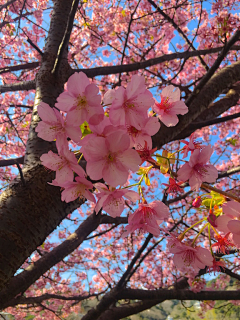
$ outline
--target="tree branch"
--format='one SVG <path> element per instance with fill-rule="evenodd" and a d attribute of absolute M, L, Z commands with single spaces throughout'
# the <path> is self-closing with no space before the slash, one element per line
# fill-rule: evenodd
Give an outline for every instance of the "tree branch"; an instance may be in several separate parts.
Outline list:
<path fill-rule="evenodd" d="M 34 90 L 36 88 L 36 84 L 35 80 L 31 80 L 29 81 L 25 81 L 12 84 L 1 85 L 0 88 L 0 93 L 10 92 L 21 91 L 30 90 Z"/>
<path fill-rule="evenodd" d="M 160 57 L 154 58 L 140 62 L 129 64 L 120 65 L 114 66 L 110 66 L 98 67 L 86 69 L 72 69 L 69 74 L 69 78 L 74 72 L 84 72 L 88 77 L 92 78 L 96 76 L 101 76 L 120 73 L 125 72 L 130 72 L 147 68 L 164 62 L 173 60 L 178 59 L 187 59 L 187 58 L 216 53 L 222 50 L 224 47 L 219 47 L 215 48 L 207 49 L 192 51 L 188 51 L 169 54 L 163 55 Z M 233 46 L 230 50 L 239 50 L 240 46 Z"/>
<path fill-rule="evenodd" d="M 4 159 L 0 160 L 0 167 L 4 167 L 9 166 L 16 165 L 16 163 L 21 164 L 23 164 L 24 160 L 24 156 L 21 157 L 13 159 Z"/>

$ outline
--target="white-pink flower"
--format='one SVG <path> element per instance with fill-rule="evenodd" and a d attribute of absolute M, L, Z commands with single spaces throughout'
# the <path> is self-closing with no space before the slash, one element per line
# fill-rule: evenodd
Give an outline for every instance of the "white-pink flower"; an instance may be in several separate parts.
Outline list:
<path fill-rule="evenodd" d="M 70 125 L 63 117 L 55 108 L 52 109 L 47 103 L 41 102 L 38 106 L 38 113 L 42 120 L 38 125 L 35 130 L 38 134 L 38 136 L 44 140 L 49 141 L 54 141 L 56 138 L 56 144 L 59 151 L 63 148 L 68 148 L 67 137 L 71 138 L 75 143 L 80 143 L 82 135 L 81 129 L 80 129 L 79 125 L 77 126 Z"/>
<path fill-rule="evenodd" d="M 212 266 L 213 262 L 213 258 L 210 251 L 204 248 L 198 246 L 194 247 L 180 242 L 177 238 L 175 242 L 171 239 L 169 245 L 168 243 L 168 248 L 170 252 L 174 254 L 173 261 L 177 268 L 181 270 L 185 270 L 184 269 L 189 267 L 193 268 L 196 272 L 200 269 L 206 268 L 204 267 L 207 266 Z"/>
<path fill-rule="evenodd" d="M 161 97 L 161 101 L 159 104 L 156 100 L 153 109 L 156 113 L 161 121 L 168 127 L 174 126 L 178 123 L 179 119 L 178 120 L 177 114 L 185 115 L 188 111 L 188 108 L 183 101 L 180 100 L 180 92 L 179 88 L 175 88 L 172 84 L 162 90 Z"/>
<path fill-rule="evenodd" d="M 81 125 L 85 120 L 90 124 L 99 124 L 103 119 L 104 115 L 104 111 L 101 105 L 101 98 L 99 94 L 99 90 L 96 85 L 90 84 L 89 80 L 86 75 L 82 72 L 78 73 L 74 73 L 68 80 L 67 85 L 67 91 L 62 93 L 57 99 L 56 107 L 63 111 L 68 112 L 67 117 L 67 121 L 73 125 Z"/>
<path fill-rule="evenodd" d="M 115 131 L 109 135 L 105 138 L 101 137 L 96 137 L 90 140 L 86 147 L 84 145 L 83 152 L 84 158 L 86 159 L 87 163 L 86 171 L 92 180 L 100 180 L 102 177 L 110 186 L 115 187 L 119 185 L 122 185 L 127 182 L 129 170 L 134 172 L 138 170 L 141 160 L 136 150 L 129 149 L 130 144 L 130 140 L 129 136 L 125 133 L 121 131 Z"/>
<path fill-rule="evenodd" d="M 82 177 L 85 175 L 85 172 L 77 162 L 77 160 L 74 154 L 67 149 L 63 148 L 65 149 L 62 149 L 59 155 L 50 151 L 46 154 L 44 154 L 40 157 L 40 161 L 41 159 L 43 165 L 51 170 L 56 171 L 56 181 L 61 184 L 67 181 L 72 181 L 73 179 L 73 171 Z"/>
<path fill-rule="evenodd" d="M 64 190 L 61 195 L 61 197 L 62 201 L 69 202 L 73 201 L 78 198 L 85 198 L 95 203 L 96 203 L 95 199 L 93 195 L 88 189 L 92 189 L 93 187 L 92 183 L 84 178 L 85 177 L 76 177 L 75 180 L 77 181 L 68 181 L 64 183 L 60 186 L 64 188 Z"/>
<path fill-rule="evenodd" d="M 190 158 L 189 162 L 184 164 L 177 172 L 178 178 L 179 180 L 184 181 L 189 180 L 189 184 L 192 190 L 199 190 L 200 186 L 201 186 L 202 182 L 209 182 L 207 183 L 215 182 L 218 176 L 218 171 L 214 166 L 210 164 L 206 164 L 210 159 L 213 152 L 212 146 L 205 146 L 201 151 L 198 149 L 194 150 Z"/>
<path fill-rule="evenodd" d="M 99 199 L 95 208 L 96 213 L 98 213 L 101 208 L 113 217 L 115 217 L 120 216 L 125 206 L 125 200 L 122 198 L 124 197 L 132 201 L 132 202 L 136 202 L 140 198 L 138 194 L 138 193 L 135 192 L 130 190 L 124 189 L 118 189 L 112 188 L 108 189 L 107 186 L 101 183 L 97 183 L 94 185 L 96 188 L 100 192 L 95 195 Z"/>
<path fill-rule="evenodd" d="M 152 233 L 155 236 L 159 236 L 160 232 L 159 224 L 163 222 L 163 220 L 169 217 L 169 210 L 168 208 L 163 202 L 159 201 L 153 201 L 153 202 L 149 204 L 146 202 L 139 204 L 139 208 L 132 214 L 129 215 L 128 221 L 129 225 L 125 226 L 127 231 L 123 233 L 122 237 L 124 237 L 131 233 L 137 229 L 140 229 L 146 232 Z"/>
<path fill-rule="evenodd" d="M 109 117 L 112 124 L 115 125 L 132 126 L 139 130 L 142 128 L 144 122 L 147 118 L 147 111 L 154 103 L 151 92 L 146 89 L 144 77 L 142 76 L 134 75 L 132 78 L 130 83 L 128 83 L 127 88 L 120 87 L 116 90 L 114 95 L 112 92 L 104 99 L 108 102 L 112 102 L 109 112 Z"/>

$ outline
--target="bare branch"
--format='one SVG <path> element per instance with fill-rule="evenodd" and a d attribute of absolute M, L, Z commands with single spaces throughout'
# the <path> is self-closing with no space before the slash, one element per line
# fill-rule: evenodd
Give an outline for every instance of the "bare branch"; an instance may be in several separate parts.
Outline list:
<path fill-rule="evenodd" d="M 11 92 L 27 90 L 34 90 L 36 86 L 35 80 L 31 80 L 29 81 L 25 81 L 12 84 L 1 85 L 0 88 L 0 93 Z"/>
<path fill-rule="evenodd" d="M 21 157 L 13 159 L 6 159 L 0 160 L 0 167 L 4 167 L 9 166 L 16 165 L 16 163 L 21 164 L 23 164 L 24 158 L 24 156 Z"/>
<path fill-rule="evenodd" d="M 0 74 L 2 74 L 15 71 L 23 70 L 27 70 L 37 68 L 39 66 L 39 62 L 31 62 L 33 63 L 28 63 L 24 64 L 11 66 L 2 68 L 0 68 Z"/>
<path fill-rule="evenodd" d="M 115 66 L 98 67 L 86 69 L 72 69 L 69 76 L 76 72 L 84 72 L 88 77 L 92 78 L 96 76 L 101 76 L 105 75 L 116 74 L 124 72 L 130 72 L 147 68 L 164 62 L 169 61 L 176 59 L 187 59 L 187 58 L 216 53 L 221 51 L 224 47 L 216 47 L 218 48 L 204 49 L 205 50 L 188 51 L 175 53 L 163 55 L 160 57 L 154 58 L 140 62 Z M 239 50 L 240 46 L 233 46 L 230 50 Z"/>

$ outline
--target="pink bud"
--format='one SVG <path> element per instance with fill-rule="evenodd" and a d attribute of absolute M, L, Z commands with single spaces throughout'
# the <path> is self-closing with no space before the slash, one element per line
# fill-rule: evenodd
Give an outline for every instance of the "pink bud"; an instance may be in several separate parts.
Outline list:
<path fill-rule="evenodd" d="M 195 199 L 194 199 L 192 203 L 193 207 L 198 208 L 201 206 L 202 201 L 200 196 L 198 197 Z"/>

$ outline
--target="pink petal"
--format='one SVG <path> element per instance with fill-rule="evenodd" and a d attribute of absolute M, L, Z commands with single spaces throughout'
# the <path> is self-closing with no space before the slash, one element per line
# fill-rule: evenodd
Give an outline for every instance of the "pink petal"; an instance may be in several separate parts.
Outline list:
<path fill-rule="evenodd" d="M 169 114 L 164 112 L 163 115 L 160 115 L 158 116 L 159 118 L 167 127 L 171 127 L 176 125 L 179 121 L 178 116 L 177 118 L 176 114 Z"/>
<path fill-rule="evenodd" d="M 106 162 L 104 161 L 106 160 L 100 160 L 98 161 L 87 161 L 86 169 L 87 173 L 92 180 L 100 180 L 103 176 L 103 169 Z"/>
<path fill-rule="evenodd" d="M 194 150 L 190 157 L 189 164 L 192 168 L 193 167 L 198 163 L 199 163 L 200 154 L 200 150 L 199 149 L 195 149 L 197 150 Z"/>
<path fill-rule="evenodd" d="M 200 187 L 202 183 L 202 180 L 201 179 L 197 174 L 193 173 L 191 177 L 189 179 L 189 184 L 192 190 L 197 190 L 195 191 L 199 190 Z"/>
<path fill-rule="evenodd" d="M 170 98 L 170 102 L 172 102 L 179 101 L 180 99 L 180 92 L 179 88 L 176 88 L 172 85 L 170 85 L 166 87 L 162 90 L 161 96 Z"/>
<path fill-rule="evenodd" d="M 39 115 L 42 120 L 46 122 L 57 122 L 57 119 L 55 114 L 53 110 L 47 103 L 41 102 L 40 103 L 37 108 L 38 112 Z"/>
<path fill-rule="evenodd" d="M 129 99 L 141 93 L 146 90 L 145 80 L 143 76 L 133 75 L 130 83 L 128 83 L 126 91 L 127 97 L 127 99 Z"/>
<path fill-rule="evenodd" d="M 96 214 L 98 213 L 103 206 L 104 201 L 108 198 L 108 195 L 103 195 L 98 201 L 95 207 L 95 210 Z"/>
<path fill-rule="evenodd" d="M 179 182 L 180 181 L 185 181 L 187 180 L 191 177 L 192 173 L 192 169 L 193 170 L 188 163 L 186 163 L 178 170 L 177 174 Z"/>
<path fill-rule="evenodd" d="M 73 96 L 68 92 L 62 92 L 57 99 L 56 107 L 62 111 L 68 112 L 72 107 L 76 105 L 76 98 Z"/>
<path fill-rule="evenodd" d="M 50 141 L 54 141 L 56 138 L 56 131 L 50 128 L 52 127 L 52 126 L 45 122 L 41 121 L 36 128 L 35 131 L 38 132 L 38 137 L 42 138 L 43 140 Z"/>
<path fill-rule="evenodd" d="M 209 161 L 211 156 L 213 152 L 213 148 L 209 145 L 205 147 L 201 150 L 198 161 L 198 163 L 204 163 L 204 164 L 208 162 Z"/>
<path fill-rule="evenodd" d="M 240 221 L 238 220 L 230 220 L 227 224 L 228 229 L 234 234 L 240 235 Z"/>
<path fill-rule="evenodd" d="M 101 137 L 96 137 L 93 139 L 91 139 L 86 147 L 84 147 L 83 153 L 86 160 L 87 161 L 97 161 L 106 157 L 108 153 L 108 150 L 106 146 L 105 138 Z"/>
<path fill-rule="evenodd" d="M 67 85 L 67 90 L 75 97 L 77 97 L 79 94 L 82 95 L 86 87 L 90 83 L 89 80 L 86 75 L 82 72 L 78 73 L 74 73 L 68 80 Z"/>
<path fill-rule="evenodd" d="M 225 215 L 222 215 L 217 218 L 215 222 L 217 226 L 217 229 L 225 233 L 226 233 L 230 232 L 229 228 L 227 227 L 228 223 L 228 222 L 232 220 L 229 216 Z"/>
<path fill-rule="evenodd" d="M 179 114 L 183 115 L 187 113 L 188 113 L 188 108 L 183 101 L 179 100 L 181 101 L 178 101 L 174 102 L 172 106 L 171 111 L 177 114 Z"/>
<path fill-rule="evenodd" d="M 80 130 L 79 126 L 71 126 L 67 124 L 65 128 L 67 136 L 76 143 L 81 143 L 81 139 L 82 135 L 81 128 Z"/>
<path fill-rule="evenodd" d="M 125 150 L 129 148 L 130 143 L 130 139 L 129 136 L 121 131 L 115 131 L 115 132 L 111 134 L 106 138 L 106 142 L 108 146 L 109 150 L 111 150 L 111 152 L 120 152 Z"/>
<path fill-rule="evenodd" d="M 125 151 L 120 155 L 118 157 L 119 161 L 128 169 L 129 169 L 134 172 L 138 171 L 139 167 L 139 166 L 141 163 L 142 162 L 141 159 L 136 150 L 130 149 L 129 149 Z"/>
<path fill-rule="evenodd" d="M 154 135 L 159 131 L 160 127 L 160 122 L 159 122 L 157 117 L 152 117 L 148 119 L 145 125 L 144 130 L 149 136 L 153 136 Z"/>
<path fill-rule="evenodd" d="M 130 201 L 135 202 L 140 199 L 140 198 L 139 194 L 134 191 L 131 190 L 127 191 L 125 194 L 124 192 L 124 197 L 125 197 L 130 200 Z"/>
<path fill-rule="evenodd" d="M 118 185 L 122 185 L 127 182 L 128 176 L 128 171 L 115 163 L 110 163 L 106 165 L 105 164 L 103 171 L 103 178 L 107 183 L 108 184 L 113 187 L 117 187 Z"/>
<path fill-rule="evenodd" d="M 218 177 L 218 172 L 216 168 L 212 165 L 208 165 L 207 167 L 207 171 L 204 176 L 204 180 L 205 182 L 209 182 L 210 183 L 215 182 Z"/>
<path fill-rule="evenodd" d="M 233 218 L 236 217 L 236 218 L 240 218 L 240 203 L 239 203 L 235 201 L 230 201 L 228 202 L 223 204 L 222 207 L 224 213 Z"/>
<path fill-rule="evenodd" d="M 112 103 L 115 98 L 115 90 L 109 89 L 111 90 L 109 90 L 104 94 L 103 101 L 104 105 L 108 105 L 112 104 Z"/>

